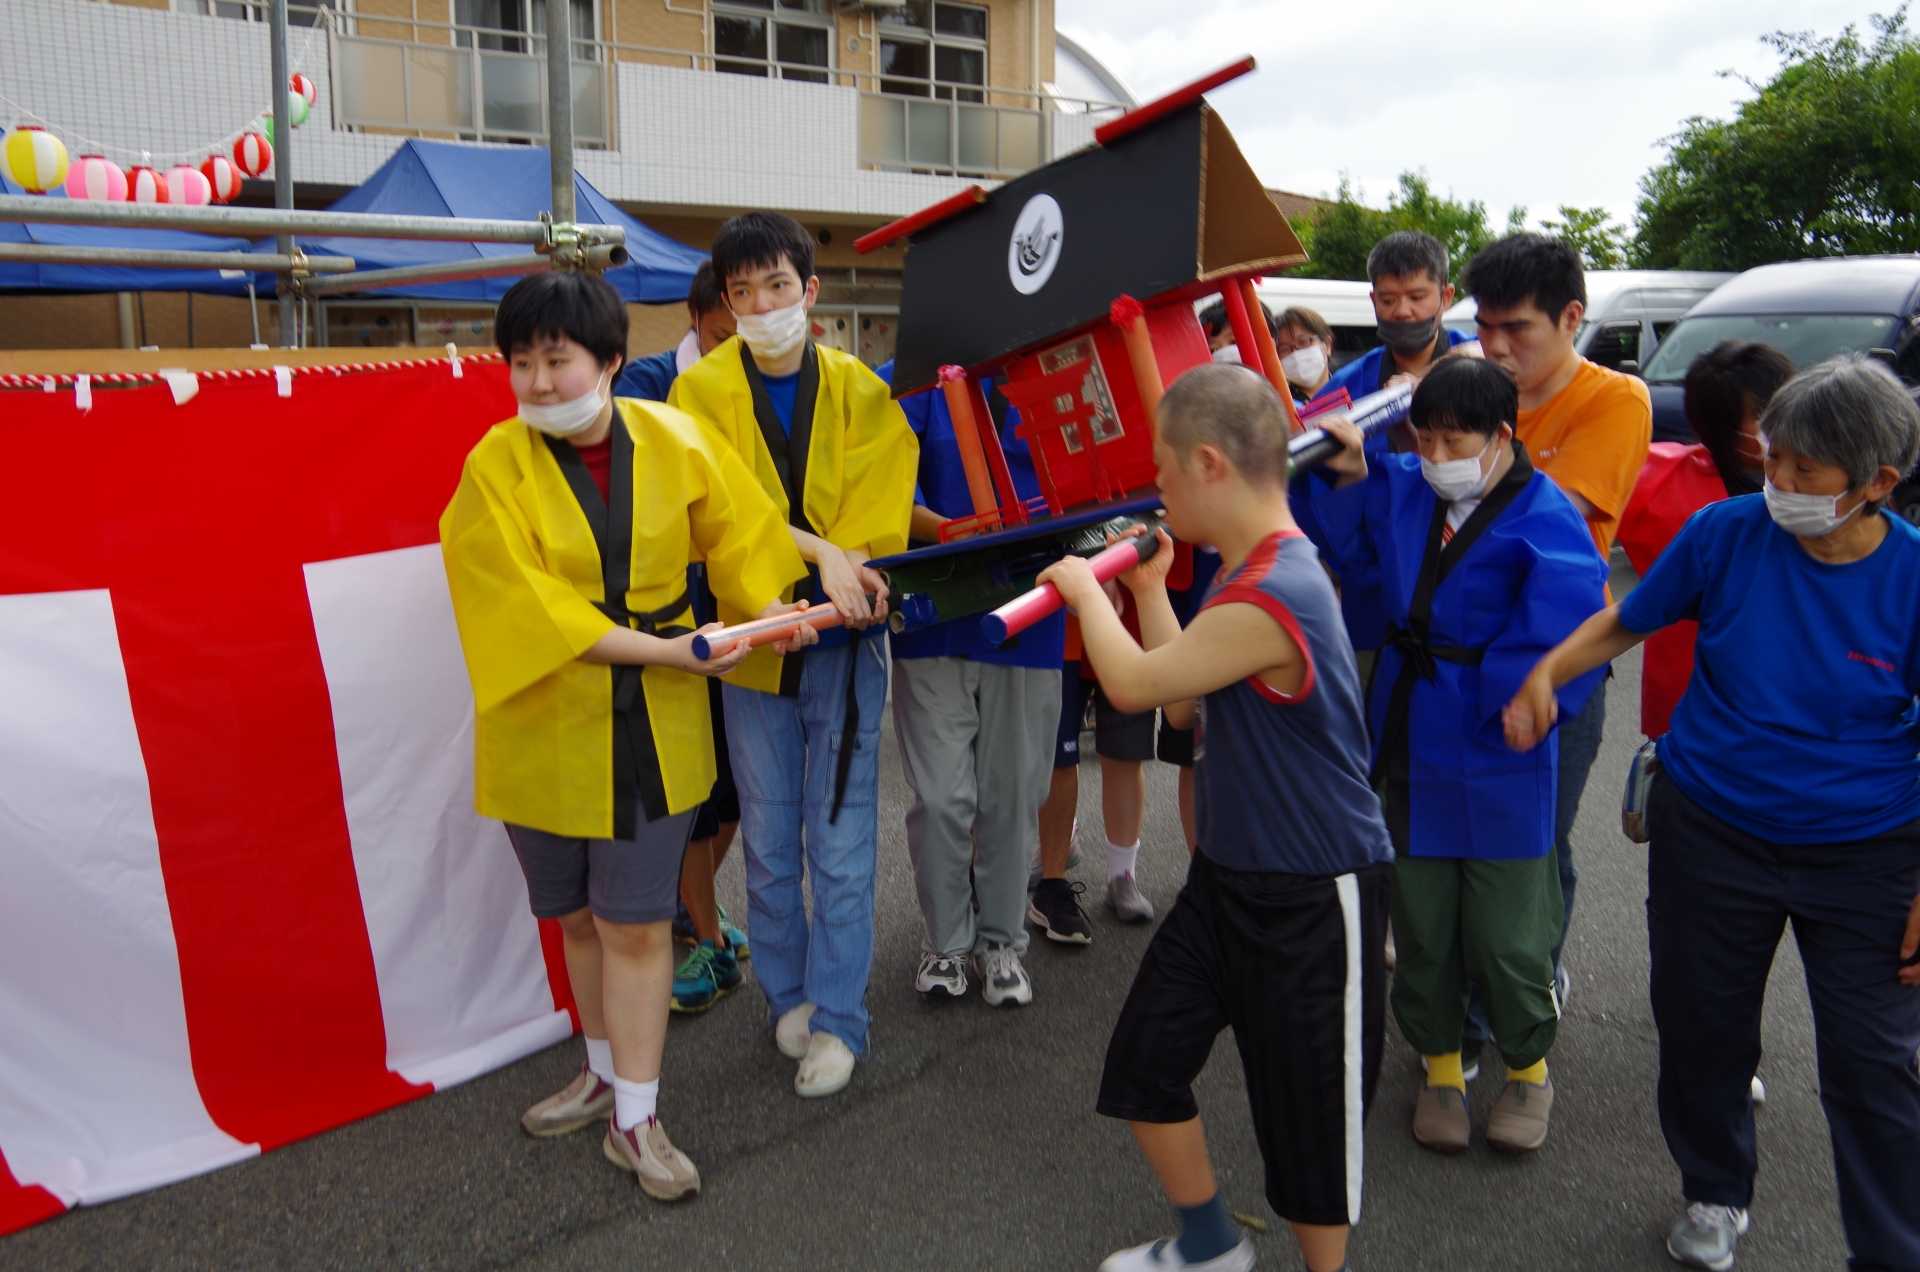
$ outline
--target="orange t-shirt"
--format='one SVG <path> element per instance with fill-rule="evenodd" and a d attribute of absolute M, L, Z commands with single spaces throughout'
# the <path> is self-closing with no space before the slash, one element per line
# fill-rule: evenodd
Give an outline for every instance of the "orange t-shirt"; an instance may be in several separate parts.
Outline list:
<path fill-rule="evenodd" d="M 1651 410 L 1648 389 L 1640 379 L 1604 368 L 1583 358 L 1573 379 L 1549 401 L 1538 408 L 1519 410 L 1516 431 L 1534 465 L 1567 493 L 1580 495 L 1591 507 L 1587 524 L 1602 559 L 1607 559 L 1620 521 L 1648 452 L 1651 439 Z"/>

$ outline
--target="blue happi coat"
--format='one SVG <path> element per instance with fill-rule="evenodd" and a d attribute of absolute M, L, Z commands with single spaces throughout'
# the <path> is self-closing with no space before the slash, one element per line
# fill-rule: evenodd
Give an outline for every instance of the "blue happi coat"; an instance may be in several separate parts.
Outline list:
<path fill-rule="evenodd" d="M 1371 456 L 1366 480 L 1337 490 L 1318 472 L 1304 483 L 1311 515 L 1303 520 L 1341 583 L 1344 611 L 1355 647 L 1380 650 L 1367 694 L 1375 782 L 1398 791 L 1405 824 L 1393 825 L 1397 850 L 1430 857 L 1513 859 L 1537 857 L 1553 849 L 1558 736 L 1523 755 L 1505 745 L 1501 711 L 1539 659 L 1605 603 L 1606 569 L 1580 514 L 1515 443 L 1513 464 L 1443 549 L 1445 509 L 1421 474 L 1417 455 Z M 1559 691 L 1561 719 L 1577 714 L 1604 674 L 1595 670 Z"/>

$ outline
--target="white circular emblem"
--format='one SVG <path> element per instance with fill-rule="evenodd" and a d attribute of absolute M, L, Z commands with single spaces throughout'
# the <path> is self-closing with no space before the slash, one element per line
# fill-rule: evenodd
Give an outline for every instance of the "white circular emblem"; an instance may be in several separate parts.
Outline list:
<path fill-rule="evenodd" d="M 1045 286 L 1058 264 L 1063 248 L 1064 223 L 1060 206 L 1052 196 L 1042 193 L 1031 197 L 1018 216 L 1008 249 L 1009 278 L 1016 291 L 1024 295 L 1032 295 Z"/>

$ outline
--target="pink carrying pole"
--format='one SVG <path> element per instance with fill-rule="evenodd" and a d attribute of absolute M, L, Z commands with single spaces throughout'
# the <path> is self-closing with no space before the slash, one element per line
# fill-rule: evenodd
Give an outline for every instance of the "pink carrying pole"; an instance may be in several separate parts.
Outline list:
<path fill-rule="evenodd" d="M 982 630 L 990 642 L 1002 644 L 1058 611 L 1065 604 L 1061 594 L 1050 582 L 1033 589 L 992 611 L 982 618 Z M 1095 577 L 1104 584 L 1151 557 L 1158 548 L 1157 534 L 1150 532 L 1145 535 L 1134 536 L 1113 544 L 1088 560 Z"/>
<path fill-rule="evenodd" d="M 692 644 L 695 655 L 703 661 L 710 660 L 715 650 L 729 650 L 736 642 L 744 641 L 751 647 L 758 647 L 791 637 L 802 626 L 810 626 L 818 630 L 826 630 L 841 625 L 842 617 L 837 609 L 830 604 L 817 604 L 803 608 L 797 607 L 779 614 L 727 627 L 717 631 L 695 635 Z"/>

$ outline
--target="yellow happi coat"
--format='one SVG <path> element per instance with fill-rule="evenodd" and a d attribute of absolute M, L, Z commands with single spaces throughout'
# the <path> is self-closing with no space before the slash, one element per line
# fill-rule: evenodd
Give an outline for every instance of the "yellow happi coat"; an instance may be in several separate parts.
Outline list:
<path fill-rule="evenodd" d="M 616 824 L 614 756 L 616 670 L 579 657 L 614 626 L 596 603 L 606 600 L 602 554 L 591 523 L 549 440 L 516 417 L 494 426 L 470 452 L 458 487 L 439 524 L 453 608 L 476 700 L 475 804 L 480 815 L 568 836 L 609 838 Z M 805 572 L 782 514 L 733 449 L 685 414 L 659 404 L 616 397 L 614 426 L 632 439 L 631 560 L 625 606 L 670 632 L 690 630 L 694 622 L 686 597 L 688 564 L 704 559 L 713 594 L 734 614 L 756 614 Z M 638 785 L 663 806 L 645 812 L 654 818 L 690 809 L 708 797 L 715 775 L 709 696 L 703 677 L 650 665 L 638 672 L 646 717 L 637 750 Z"/>
<path fill-rule="evenodd" d="M 875 558 L 905 551 L 918 467 L 918 442 L 885 382 L 855 356 L 816 345 L 811 347 L 818 387 L 812 403 L 800 503 L 803 518 L 793 518 L 790 498 L 758 415 L 740 338 L 729 339 L 674 381 L 668 402 L 712 426 L 743 457 L 784 518 L 804 522 L 805 527 L 838 547 L 862 549 Z M 733 684 L 767 692 L 780 691 L 783 657 L 763 645 L 726 677 Z M 727 596 L 717 596 L 720 621 L 734 623 L 754 615 Z M 794 425 L 800 427 L 809 403 L 795 402 Z"/>

